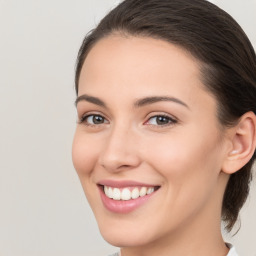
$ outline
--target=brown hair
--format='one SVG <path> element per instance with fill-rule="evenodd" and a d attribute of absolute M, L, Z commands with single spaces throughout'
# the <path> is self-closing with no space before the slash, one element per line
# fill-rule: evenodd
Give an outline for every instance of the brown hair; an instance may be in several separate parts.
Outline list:
<path fill-rule="evenodd" d="M 87 35 L 83 42 L 78 55 L 77 62 L 75 80 L 76 91 L 78 94 L 78 86 L 80 74 L 85 58 L 92 47 L 101 39 L 114 33 L 128 34 L 134 36 L 140 36 L 151 37 L 161 39 L 177 45 L 190 52 L 195 58 L 201 62 L 201 69 L 202 79 L 206 88 L 216 97 L 218 104 L 218 116 L 220 123 L 224 126 L 232 126 L 245 113 L 249 111 L 256 113 L 256 58 L 254 50 L 249 40 L 241 28 L 231 16 L 216 6 L 204 0 L 125 0 L 102 19 L 98 26 Z M 226 228 L 230 231 L 236 222 L 240 210 L 246 200 L 249 192 L 249 186 L 252 175 L 252 164 L 256 157 L 255 151 L 253 156 L 249 162 L 237 172 L 231 175 L 224 194 L 222 210 L 222 219 L 227 223 Z"/>

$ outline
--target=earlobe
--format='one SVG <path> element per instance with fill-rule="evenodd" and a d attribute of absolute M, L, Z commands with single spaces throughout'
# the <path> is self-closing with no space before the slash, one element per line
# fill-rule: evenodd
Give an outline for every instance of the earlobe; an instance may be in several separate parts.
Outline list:
<path fill-rule="evenodd" d="M 235 126 L 231 128 L 231 134 L 230 138 L 232 147 L 227 154 L 227 155 L 222 167 L 222 171 L 228 174 L 231 174 L 241 169 L 245 165 L 249 162 L 255 151 L 256 143 L 256 115 L 252 112 L 247 112 L 241 117 L 239 121 Z"/>

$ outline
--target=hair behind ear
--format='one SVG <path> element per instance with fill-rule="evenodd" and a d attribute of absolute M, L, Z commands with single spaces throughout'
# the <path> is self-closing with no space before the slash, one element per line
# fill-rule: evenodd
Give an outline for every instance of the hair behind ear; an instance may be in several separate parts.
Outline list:
<path fill-rule="evenodd" d="M 231 135 L 232 143 L 233 147 L 228 155 L 223 167 L 223 171 L 231 175 L 226 188 L 223 200 L 222 215 L 223 221 L 227 223 L 226 228 L 230 232 L 235 223 L 238 217 L 240 210 L 244 204 L 248 196 L 249 192 L 249 185 L 252 179 L 252 175 L 251 171 L 253 163 L 256 157 L 256 151 L 255 153 L 256 143 L 256 115 L 252 112 L 246 112 L 241 118 L 235 127 L 231 128 L 233 133 Z"/>

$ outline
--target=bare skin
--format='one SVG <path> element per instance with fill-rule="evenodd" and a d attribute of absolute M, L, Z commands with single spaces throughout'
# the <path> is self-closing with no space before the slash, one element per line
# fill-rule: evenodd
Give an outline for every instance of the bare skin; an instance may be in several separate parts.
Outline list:
<path fill-rule="evenodd" d="M 223 240 L 220 229 L 222 200 L 229 174 L 222 171 L 226 164 L 227 155 L 232 149 L 230 134 L 222 128 L 216 116 L 217 103 L 214 97 L 206 91 L 200 79 L 199 64 L 187 53 L 178 47 L 164 41 L 149 38 L 127 37 L 113 35 L 99 41 L 88 54 L 81 72 L 77 105 L 78 122 L 73 145 L 73 161 L 87 198 L 95 215 L 102 235 L 106 241 L 121 248 L 122 256 L 149 256 L 153 255 L 198 256 L 225 256 L 229 251 Z M 135 181 L 153 185 L 159 187 L 145 203 L 128 213 L 115 213 L 104 207 L 99 191 L 99 184 L 102 180 L 121 181 Z"/>

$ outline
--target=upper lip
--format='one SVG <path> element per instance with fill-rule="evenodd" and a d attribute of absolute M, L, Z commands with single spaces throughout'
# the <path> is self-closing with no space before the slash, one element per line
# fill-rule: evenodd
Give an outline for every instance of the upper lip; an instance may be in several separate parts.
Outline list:
<path fill-rule="evenodd" d="M 145 187 L 154 187 L 158 186 L 159 188 L 159 185 L 154 184 L 150 184 L 136 181 L 128 180 L 102 180 L 98 182 L 98 185 L 113 187 L 117 188 L 130 187 L 134 186 Z"/>

